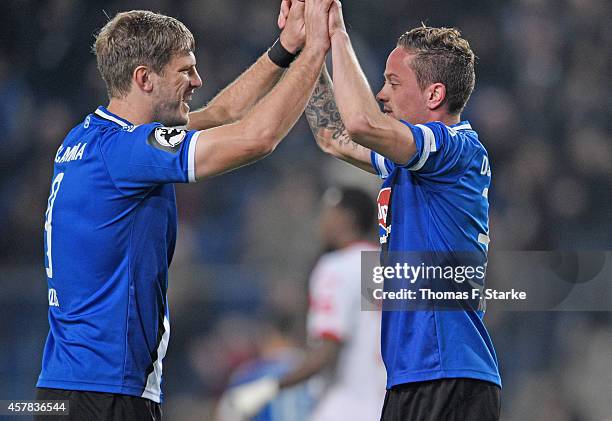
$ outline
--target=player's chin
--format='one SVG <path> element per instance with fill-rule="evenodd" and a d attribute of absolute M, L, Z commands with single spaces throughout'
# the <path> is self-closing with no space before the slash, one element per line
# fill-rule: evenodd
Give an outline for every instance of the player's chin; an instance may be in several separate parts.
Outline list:
<path fill-rule="evenodd" d="M 180 107 L 181 111 L 181 113 L 187 114 L 190 112 L 190 108 L 189 104 L 185 101 L 181 101 Z"/>
<path fill-rule="evenodd" d="M 395 119 L 400 120 L 401 118 L 395 114 L 392 110 L 384 110 L 383 113 L 388 116 Z"/>
<path fill-rule="evenodd" d="M 187 113 L 179 112 L 164 119 L 160 119 L 160 122 L 165 126 L 169 127 L 186 126 L 188 123 L 189 118 Z"/>
<path fill-rule="evenodd" d="M 179 109 L 180 117 L 186 122 L 183 124 L 187 124 L 189 117 L 190 107 L 188 103 L 184 101 L 181 101 L 181 104 Z"/>
<path fill-rule="evenodd" d="M 181 100 L 181 104 L 180 104 L 175 117 L 176 122 L 175 126 L 182 126 L 187 125 L 187 124 L 189 120 L 189 116 L 190 108 L 188 104 Z"/>

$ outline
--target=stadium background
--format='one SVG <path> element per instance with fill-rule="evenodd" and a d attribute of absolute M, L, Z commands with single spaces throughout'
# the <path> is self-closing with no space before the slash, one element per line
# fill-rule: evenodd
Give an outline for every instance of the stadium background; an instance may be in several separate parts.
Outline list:
<path fill-rule="evenodd" d="M 400 33 L 420 23 L 460 27 L 478 57 L 476 89 L 464 115 L 476 127 L 492 158 L 493 182 L 490 194 L 492 248 L 508 250 L 588 249 L 609 250 L 612 245 L 612 192 L 611 89 L 612 6 L 606 0 L 425 1 L 345 0 L 345 17 L 360 60 L 375 91 L 380 88 L 386 57 Z M 277 0 L 250 1 L 164 0 L 98 2 L 78 0 L 5 0 L 0 3 L 0 208 L 2 223 L 0 246 L 0 399 L 32 399 L 47 327 L 42 232 L 54 153 L 69 128 L 107 99 L 90 50 L 94 33 L 116 12 L 139 7 L 162 12 L 182 19 L 196 36 L 198 67 L 205 84 L 193 101 L 200 107 L 253 61 L 276 39 Z M 172 331 L 169 351 L 164 363 L 167 420 L 205 419 L 216 396 L 223 390 L 229 371 L 271 343 L 301 344 L 308 273 L 320 252 L 317 222 L 320 195 L 329 184 L 360 184 L 376 195 L 377 180 L 323 155 L 317 148 L 303 119 L 273 155 L 256 164 L 200 184 L 177 187 L 180 222 L 179 243 L 173 264 L 170 292 Z M 612 420 L 612 318 L 610 312 L 498 312 L 492 307 L 486 319 L 497 349 L 504 381 L 503 420 Z"/>

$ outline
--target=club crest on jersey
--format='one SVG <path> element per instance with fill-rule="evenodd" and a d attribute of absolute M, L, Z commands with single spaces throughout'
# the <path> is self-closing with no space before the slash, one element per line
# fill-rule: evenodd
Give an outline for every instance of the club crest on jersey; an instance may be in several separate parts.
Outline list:
<path fill-rule="evenodd" d="M 148 143 L 152 146 L 165 151 L 175 153 L 178 151 L 180 145 L 184 140 L 186 138 L 187 132 L 182 129 L 163 127 L 158 127 L 148 136 Z"/>
<path fill-rule="evenodd" d="M 380 190 L 377 200 L 379 230 L 380 244 L 387 244 L 388 236 L 391 231 L 391 226 L 387 224 L 387 216 L 388 214 L 391 195 L 391 187 L 387 187 Z"/>

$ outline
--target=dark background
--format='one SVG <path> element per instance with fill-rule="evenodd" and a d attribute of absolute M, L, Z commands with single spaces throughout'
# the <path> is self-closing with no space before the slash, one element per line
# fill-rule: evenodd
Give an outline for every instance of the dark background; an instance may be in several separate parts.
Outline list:
<path fill-rule="evenodd" d="M 612 45 L 612 6 L 605 0 L 429 1 L 345 0 L 344 13 L 352 39 L 373 90 L 380 90 L 386 57 L 403 31 L 420 24 L 459 27 L 478 55 L 476 88 L 465 113 L 489 151 L 493 175 L 490 192 L 492 248 L 500 250 L 609 250 L 612 243 L 611 49 Z M 47 327 L 43 245 L 43 222 L 54 154 L 67 131 L 108 98 L 90 50 L 96 31 L 118 11 L 141 8 L 169 14 L 182 20 L 196 35 L 198 68 L 204 82 L 193 103 L 203 105 L 264 52 L 277 36 L 278 1 L 155 0 L 102 2 L 69 0 L 35 1 L 4 0 L 0 4 L 0 210 L 2 221 L 0 244 L 0 399 L 32 399 Z M 177 187 L 180 222 L 179 241 L 172 271 L 170 294 L 172 332 L 168 355 L 164 362 L 167 419 L 206 419 L 232 368 L 256 355 L 270 321 L 284 326 L 287 342 L 302 343 L 308 274 L 321 250 L 317 224 L 320 197 L 328 186 L 339 184 L 361 185 L 376 195 L 377 179 L 323 155 L 316 147 L 305 122 L 301 121 L 273 155 L 254 165 L 194 186 Z M 498 352 L 504 383 L 503 420 L 612 420 L 612 319 L 609 312 L 497 312 L 493 303 L 486 318 Z"/>

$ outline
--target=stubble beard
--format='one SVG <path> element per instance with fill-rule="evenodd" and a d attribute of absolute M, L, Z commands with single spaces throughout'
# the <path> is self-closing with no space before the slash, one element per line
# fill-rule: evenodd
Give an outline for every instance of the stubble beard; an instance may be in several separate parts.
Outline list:
<path fill-rule="evenodd" d="M 153 106 L 153 121 L 158 122 L 168 127 L 183 126 L 187 125 L 188 121 L 188 117 L 182 115 L 181 111 L 182 101 L 177 102 L 164 100 L 160 100 Z"/>

